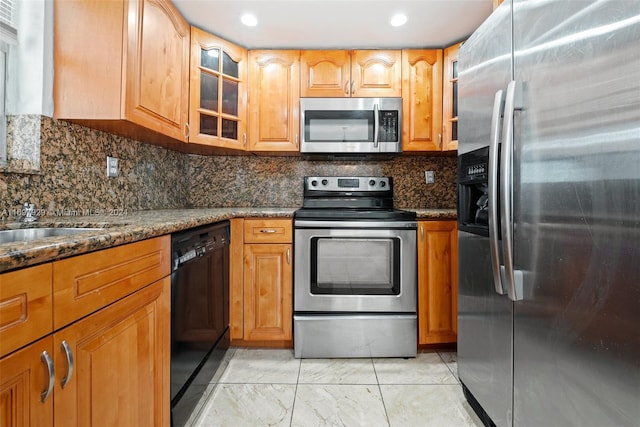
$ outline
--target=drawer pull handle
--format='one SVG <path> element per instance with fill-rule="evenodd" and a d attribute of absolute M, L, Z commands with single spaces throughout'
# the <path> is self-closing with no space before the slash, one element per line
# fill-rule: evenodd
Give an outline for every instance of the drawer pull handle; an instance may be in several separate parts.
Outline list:
<path fill-rule="evenodd" d="M 278 232 L 274 229 L 262 229 L 261 228 L 260 233 L 267 233 L 272 234 Z"/>
<path fill-rule="evenodd" d="M 61 387 L 64 388 L 68 384 L 71 379 L 73 373 L 74 367 L 74 361 L 71 349 L 68 344 L 64 339 L 61 344 L 61 348 L 65 355 L 67 359 L 67 363 L 68 367 L 67 374 L 62 378 L 61 383 Z"/>
<path fill-rule="evenodd" d="M 46 389 L 41 394 L 41 402 L 45 402 L 51 394 L 53 390 L 55 383 L 55 374 L 53 362 L 50 356 L 45 349 L 41 354 L 41 358 L 42 362 L 46 365 L 48 372 L 48 385 Z"/>

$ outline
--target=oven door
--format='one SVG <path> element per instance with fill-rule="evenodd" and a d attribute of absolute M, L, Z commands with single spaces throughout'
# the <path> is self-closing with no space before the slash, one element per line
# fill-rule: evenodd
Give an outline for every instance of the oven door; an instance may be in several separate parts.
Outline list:
<path fill-rule="evenodd" d="M 415 313 L 417 293 L 416 238 L 416 223 L 412 221 L 405 222 L 341 221 L 296 221 L 294 235 L 295 240 L 294 293 L 294 311 L 299 312 L 311 312 L 334 313 L 358 312 Z"/>

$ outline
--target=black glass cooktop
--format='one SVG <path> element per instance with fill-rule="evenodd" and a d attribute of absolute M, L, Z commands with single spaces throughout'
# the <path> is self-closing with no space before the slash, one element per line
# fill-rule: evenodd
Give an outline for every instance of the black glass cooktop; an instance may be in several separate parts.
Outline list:
<path fill-rule="evenodd" d="M 417 217 L 415 212 L 396 209 L 371 209 L 333 208 L 329 209 L 325 208 L 303 208 L 294 212 L 294 219 L 317 220 L 382 220 L 405 221 L 415 221 Z"/>

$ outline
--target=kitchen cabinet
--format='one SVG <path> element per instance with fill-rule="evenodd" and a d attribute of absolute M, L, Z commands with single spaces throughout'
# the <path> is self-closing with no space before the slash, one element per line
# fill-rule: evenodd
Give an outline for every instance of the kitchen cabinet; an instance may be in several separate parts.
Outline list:
<path fill-rule="evenodd" d="M 294 50 L 255 50 L 248 53 L 249 70 L 249 94 L 248 99 L 249 111 L 248 120 L 249 124 L 248 141 L 249 151 L 284 152 L 299 152 L 299 117 L 300 51 Z"/>
<path fill-rule="evenodd" d="M 247 96 L 247 50 L 192 26 L 191 33 L 191 71 L 190 86 L 189 143 L 239 150 L 245 150 L 247 145 L 246 122 Z"/>
<path fill-rule="evenodd" d="M 457 220 L 447 221 L 418 221 L 418 344 L 436 344 L 456 342 L 457 336 Z"/>
<path fill-rule="evenodd" d="M 402 57 L 403 134 L 402 139 L 403 151 L 440 151 L 442 138 L 442 69 L 443 55 L 441 49 L 432 49 L 430 50 L 402 50 Z"/>
<path fill-rule="evenodd" d="M 189 103 L 189 26 L 169 0 L 116 0 L 112 1 L 54 1 L 54 116 L 118 134 L 155 143 L 186 141 Z"/>
<path fill-rule="evenodd" d="M 50 335 L 44 338 L 0 359 L 0 424 L 4 427 L 41 426 L 53 426 L 53 396 L 45 392 L 49 389 L 50 379 L 49 370 L 46 363 L 46 357 L 52 362 L 53 354 L 53 339 Z M 43 393 L 46 398 L 43 402 Z"/>
<path fill-rule="evenodd" d="M 55 353 L 55 370 L 59 379 L 56 383 L 54 402 L 55 425 L 64 426 L 166 426 L 170 424 L 169 403 L 170 313 L 170 277 L 165 278 L 59 331 L 54 334 L 54 349 L 60 349 L 65 342 L 73 356 L 73 371 L 67 384 L 63 388 L 60 381 L 70 373 L 69 363 L 62 350 Z"/>
<path fill-rule="evenodd" d="M 241 345 L 292 348 L 292 226 L 291 219 L 250 218 L 231 220 L 231 236 L 232 242 L 231 253 L 232 265 L 231 270 L 230 321 L 232 345 Z M 241 253 L 241 266 L 232 259 Z M 233 243 L 234 237 L 242 237 L 241 242 Z"/>
<path fill-rule="evenodd" d="M 39 266 L 31 267 L 11 272 L 0 274 L 0 357 L 5 355 L 53 331 L 52 316 L 52 269 L 51 264 L 44 264 Z"/>
<path fill-rule="evenodd" d="M 0 316 L 2 351 L 0 361 L 0 417 L 3 425 L 52 425 L 69 426 L 132 425 L 169 426 L 170 284 L 170 236 L 164 236 L 73 257 L 0 275 Z M 16 292 L 16 285 L 22 285 L 23 293 Z"/>
<path fill-rule="evenodd" d="M 401 50 L 303 50 L 301 56 L 300 97 L 402 97 L 402 71 Z"/>
<path fill-rule="evenodd" d="M 458 147 L 458 73 L 458 52 L 462 42 L 444 49 L 444 67 L 443 90 L 443 136 L 442 151 L 455 151 Z"/>

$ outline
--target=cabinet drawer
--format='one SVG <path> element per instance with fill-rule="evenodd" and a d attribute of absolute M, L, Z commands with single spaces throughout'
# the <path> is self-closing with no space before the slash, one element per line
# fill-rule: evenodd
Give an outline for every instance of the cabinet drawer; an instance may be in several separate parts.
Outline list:
<path fill-rule="evenodd" d="M 77 319 L 103 307 L 156 281 L 170 274 L 170 235 L 155 238 L 54 262 L 53 267 L 54 280 L 53 285 L 55 306 L 54 313 L 54 328 L 57 329 L 72 322 Z"/>
<path fill-rule="evenodd" d="M 51 332 L 52 328 L 52 268 L 51 263 L 6 273 L 0 275 L 0 357 L 21 347 Z"/>
<path fill-rule="evenodd" d="M 244 224 L 244 243 L 292 243 L 292 226 L 291 219 L 245 219 Z"/>

